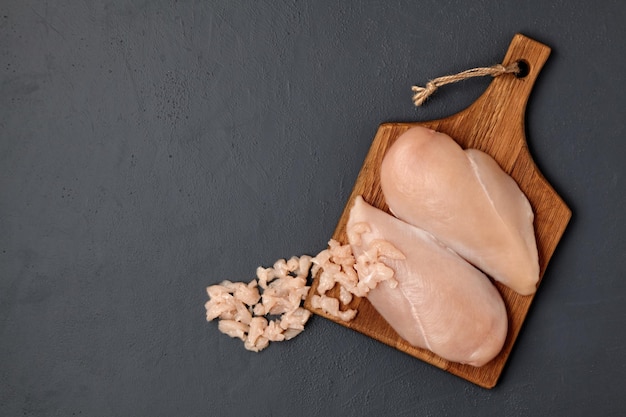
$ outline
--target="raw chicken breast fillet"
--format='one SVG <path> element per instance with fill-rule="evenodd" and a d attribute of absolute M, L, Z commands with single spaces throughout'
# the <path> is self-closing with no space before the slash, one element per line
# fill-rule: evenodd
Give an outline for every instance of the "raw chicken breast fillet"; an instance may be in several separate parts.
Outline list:
<path fill-rule="evenodd" d="M 463 150 L 450 136 L 422 127 L 413 127 L 400 136 L 387 152 L 382 163 L 380 176 L 382 190 L 391 212 L 401 220 L 429 231 L 447 246 L 487 274 L 522 295 L 535 293 L 539 275 L 538 255 L 533 226 L 534 215 L 527 199 L 513 179 L 503 171 L 492 157 L 481 151 L 474 149 Z"/>
<path fill-rule="evenodd" d="M 399 283 L 394 289 L 385 281 L 369 292 L 368 300 L 401 337 L 414 346 L 427 349 L 448 360 L 481 367 L 496 356 L 501 350 L 507 334 L 508 322 L 504 303 L 497 289 L 485 275 L 439 242 L 428 232 L 404 222 L 366 203 L 362 197 L 358 195 L 351 210 L 347 228 L 353 253 L 357 258 L 367 252 L 370 246 L 382 240 L 387 241 L 404 254 L 405 259 L 382 258 L 383 262 L 395 271 L 394 279 Z M 353 232 L 365 222 L 368 226 L 367 231 L 361 234 Z"/>

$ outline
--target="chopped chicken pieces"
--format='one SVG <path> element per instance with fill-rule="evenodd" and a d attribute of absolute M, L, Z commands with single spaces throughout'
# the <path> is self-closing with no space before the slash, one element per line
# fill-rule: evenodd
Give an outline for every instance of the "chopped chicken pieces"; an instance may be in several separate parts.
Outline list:
<path fill-rule="evenodd" d="M 304 326 L 310 317 L 311 312 L 305 309 L 300 307 L 293 311 L 283 315 L 279 326 L 285 330 L 291 329 L 300 331 L 304 330 Z"/>
<path fill-rule="evenodd" d="M 347 322 L 352 320 L 356 315 L 357 311 L 352 309 L 348 309 L 342 312 L 339 308 L 339 300 L 335 298 L 324 295 L 316 295 L 318 294 L 312 296 L 311 300 L 311 304 L 313 308 L 321 309 L 326 313 Z"/>
<path fill-rule="evenodd" d="M 340 305 L 347 306 L 352 300 L 354 294 L 358 297 L 364 297 L 381 282 L 386 282 L 390 288 L 394 288 L 399 284 L 394 278 L 394 271 L 381 261 L 385 259 L 405 259 L 404 254 L 386 240 L 381 239 L 373 240 L 368 246 L 368 250 L 356 258 L 355 257 L 349 244 L 343 245 L 332 238 L 329 242 L 329 248 L 321 252 L 312 260 L 313 266 L 312 271 L 314 275 L 321 270 L 318 282 L 317 294 L 311 298 L 311 307 L 321 309 L 326 313 L 343 321 L 351 321 L 358 311 L 351 309 L 341 310 Z M 359 241 L 362 234 L 370 232 L 369 224 L 362 222 L 348 229 L 350 238 Z M 338 300 L 325 294 L 334 288 L 339 283 L 339 296 Z"/>
<path fill-rule="evenodd" d="M 225 281 L 207 288 L 209 300 L 205 305 L 207 322 L 219 317 L 218 329 L 231 337 L 241 339 L 246 349 L 257 352 L 267 347 L 270 341 L 281 341 L 291 339 L 303 331 L 305 324 L 312 313 L 301 307 L 302 300 L 306 298 L 310 286 L 306 285 L 312 258 L 306 255 L 299 257 L 292 257 L 287 261 L 283 259 L 279 260 L 270 268 L 257 267 L 256 278 L 249 283 Z M 265 315 L 280 315 L 279 319 L 268 319 Z"/>
<path fill-rule="evenodd" d="M 371 243 L 367 252 L 355 259 L 350 244 L 341 245 L 338 241 L 331 239 L 327 248 L 313 258 L 307 255 L 277 260 L 272 267 L 266 268 L 259 266 L 256 271 L 257 278 L 248 283 L 225 281 L 207 288 L 209 300 L 205 305 L 207 322 L 219 318 L 218 329 L 231 337 L 241 339 L 246 349 L 257 352 L 267 347 L 270 342 L 289 340 L 302 332 L 312 313 L 301 307 L 301 303 L 307 297 L 310 287 L 306 285 L 310 270 L 314 275 L 321 271 L 317 293 L 311 300 L 311 306 L 347 322 L 356 316 L 357 310 L 346 308 L 354 296 L 363 297 L 380 282 L 386 281 L 391 288 L 395 287 L 394 271 L 383 263 L 381 259 L 404 259 L 404 255 L 389 242 L 377 239 Z M 350 233 L 354 238 L 370 231 L 366 222 L 351 228 Z M 339 284 L 339 299 L 331 297 L 325 293 Z M 272 318 L 266 316 L 281 316 Z"/>
<path fill-rule="evenodd" d="M 263 336 L 270 341 L 281 341 L 285 340 L 284 329 L 277 325 L 275 320 L 270 320 L 266 328 L 264 329 Z"/>

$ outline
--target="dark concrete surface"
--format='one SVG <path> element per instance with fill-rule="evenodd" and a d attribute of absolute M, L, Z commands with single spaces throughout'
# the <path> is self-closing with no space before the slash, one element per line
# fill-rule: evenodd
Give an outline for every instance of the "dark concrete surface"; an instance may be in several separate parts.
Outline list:
<path fill-rule="evenodd" d="M 626 303 L 625 144 L 626 8 L 621 1 L 313 1 L 309 2 L 4 0 L 0 5 L 0 416 L 9 416 L 495 416 L 626 416 Z M 528 143 L 540 169 L 573 210 L 573 218 L 553 258 L 498 387 L 487 391 L 327 320 L 315 317 L 301 336 L 256 354 L 218 332 L 216 323 L 204 321 L 205 286 L 227 279 L 249 281 L 258 265 L 269 265 L 279 258 L 320 251 L 330 237 L 379 123 L 426 120 L 450 115 L 470 104 L 484 89 L 490 80 L 471 80 L 439 91 L 423 109 L 412 108 L 410 86 L 435 77 L 501 61 L 516 31 L 553 47 L 553 52 L 536 85 L 527 110 Z"/>

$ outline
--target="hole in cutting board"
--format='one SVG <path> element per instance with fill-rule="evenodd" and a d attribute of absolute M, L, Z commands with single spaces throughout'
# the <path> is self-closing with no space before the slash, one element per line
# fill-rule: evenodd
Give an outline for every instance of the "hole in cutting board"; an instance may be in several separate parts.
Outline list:
<path fill-rule="evenodd" d="M 523 60 L 518 60 L 517 62 L 518 68 L 518 72 L 514 73 L 517 78 L 523 78 L 527 76 L 530 72 L 530 65 L 527 61 Z"/>

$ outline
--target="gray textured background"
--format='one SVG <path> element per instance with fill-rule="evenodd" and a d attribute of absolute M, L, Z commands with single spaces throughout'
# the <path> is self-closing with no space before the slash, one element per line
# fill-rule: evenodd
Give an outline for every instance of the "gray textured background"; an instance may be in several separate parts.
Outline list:
<path fill-rule="evenodd" d="M 626 342 L 625 139 L 626 8 L 621 1 L 415 1 L 311 2 L 3 0 L 0 9 L 0 416 L 235 416 L 338 415 L 625 416 Z M 412 108 L 410 86 L 437 76 L 501 61 L 516 31 L 552 46 L 553 52 L 536 85 L 527 110 L 528 143 L 540 169 L 573 210 L 573 218 L 554 256 L 498 387 L 487 391 L 327 320 L 315 317 L 302 336 L 255 354 L 218 332 L 216 323 L 204 322 L 205 286 L 224 280 L 250 280 L 257 265 L 270 265 L 278 258 L 320 251 L 332 233 L 378 125 L 383 122 L 428 120 L 451 114 L 473 102 L 490 80 L 474 80 L 442 89 L 423 109 Z"/>

